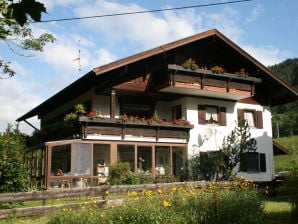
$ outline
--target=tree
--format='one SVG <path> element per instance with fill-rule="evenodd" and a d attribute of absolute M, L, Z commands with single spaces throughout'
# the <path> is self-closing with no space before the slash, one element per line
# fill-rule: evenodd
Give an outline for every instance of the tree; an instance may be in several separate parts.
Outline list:
<path fill-rule="evenodd" d="M 246 121 L 239 121 L 239 125 L 231 132 L 223 142 L 220 152 L 222 152 L 221 156 L 223 161 L 222 163 L 221 178 L 223 180 L 227 180 L 236 175 L 235 170 L 238 166 L 238 171 L 240 171 L 240 161 L 242 153 L 251 152 L 255 152 L 257 149 L 256 144 L 256 140 L 251 137 L 250 129 Z"/>
<path fill-rule="evenodd" d="M 25 145 L 25 140 L 23 135 L 19 132 L 18 128 L 13 129 L 11 125 L 8 125 L 5 133 L 0 133 L 0 193 L 9 192 L 14 192 L 27 191 L 30 185 L 30 181 L 28 176 L 26 173 L 23 163 L 23 154 L 26 148 Z"/>
<path fill-rule="evenodd" d="M 273 126 L 273 136 L 278 138 L 279 137 L 289 136 L 298 134 L 298 116 L 297 112 L 298 108 L 298 101 L 282 105 L 276 106 L 272 108 L 273 122 L 272 120 Z M 293 59 L 288 59 L 278 64 L 269 67 L 270 69 L 278 74 L 292 85 L 298 89 L 298 57 Z"/>
<path fill-rule="evenodd" d="M 32 51 L 43 51 L 44 47 L 46 43 L 53 42 L 55 39 L 51 34 L 47 33 L 42 34 L 38 37 L 34 37 L 33 33 L 30 27 L 28 22 L 30 18 L 35 21 L 40 21 L 42 12 L 46 12 L 46 9 L 42 3 L 36 2 L 33 0 L 22 0 L 14 4 L 12 0 L 0 0 L 0 40 L 6 42 L 7 46 L 15 53 L 21 56 L 25 56 L 25 54 L 19 53 L 18 54 L 18 50 L 24 50 L 25 52 Z M 11 77 L 15 75 L 15 71 L 11 68 L 10 63 L 6 61 L 0 57 L 0 79 L 7 78 Z"/>
<path fill-rule="evenodd" d="M 246 121 L 240 121 L 238 127 L 235 127 L 229 135 L 224 139 L 221 147 L 219 151 L 208 152 L 200 154 L 200 157 L 196 158 L 192 158 L 190 162 L 191 166 L 191 170 L 197 170 L 197 172 L 193 171 L 200 179 L 209 180 L 228 180 L 232 179 L 236 176 L 237 172 L 237 167 L 240 172 L 240 163 L 241 157 L 243 153 L 250 152 L 254 152 L 257 150 L 256 145 L 256 140 L 251 137 L 250 129 Z"/>

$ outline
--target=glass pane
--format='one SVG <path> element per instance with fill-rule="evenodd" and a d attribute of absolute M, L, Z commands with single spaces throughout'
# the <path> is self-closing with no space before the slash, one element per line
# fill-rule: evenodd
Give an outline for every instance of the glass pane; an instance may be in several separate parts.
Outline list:
<path fill-rule="evenodd" d="M 122 114 L 125 114 L 131 116 L 137 116 L 141 118 L 149 118 L 151 115 L 151 107 L 147 105 L 143 105 L 129 104 L 125 104 L 124 103 L 123 108 Z"/>
<path fill-rule="evenodd" d="M 151 172 L 152 166 L 152 147 L 148 146 L 138 146 L 137 150 L 138 154 L 138 171 L 147 171 Z"/>
<path fill-rule="evenodd" d="M 206 109 L 206 122 L 211 124 L 213 123 L 217 123 L 218 119 L 218 108 L 216 107 L 207 106 Z"/>
<path fill-rule="evenodd" d="M 118 150 L 118 161 L 121 162 L 128 162 L 130 165 L 132 171 L 134 171 L 135 156 L 134 153 L 134 145 L 119 145 L 117 146 Z"/>
<path fill-rule="evenodd" d="M 51 175 L 54 176 L 69 175 L 70 173 L 70 169 L 71 165 L 70 160 L 71 162 L 71 145 L 69 144 L 67 145 L 54 146 L 52 147 L 51 166 Z"/>
<path fill-rule="evenodd" d="M 93 171 L 93 175 L 95 176 L 99 176 L 103 175 L 104 176 L 108 176 L 108 167 L 110 164 L 110 145 L 104 144 L 94 144 L 93 149 L 93 167 L 94 167 Z"/>
<path fill-rule="evenodd" d="M 72 147 L 72 171 L 73 175 L 77 176 L 82 175 L 91 175 L 91 150 L 92 152 L 91 144 L 75 143 Z"/>
<path fill-rule="evenodd" d="M 166 146 L 157 146 L 155 149 L 155 157 L 156 167 L 155 167 L 157 174 L 162 175 L 164 175 L 170 171 L 169 156 L 170 148 Z"/>
<path fill-rule="evenodd" d="M 184 168 L 183 159 L 184 161 L 183 156 L 183 147 L 173 147 L 173 156 L 172 154 L 173 160 L 172 158 L 173 164 L 173 175 L 177 176 L 181 174 L 183 171 Z"/>
<path fill-rule="evenodd" d="M 254 121 L 254 119 L 253 112 L 244 112 L 244 117 L 248 125 L 248 126 L 253 127 L 255 126 Z"/>
<path fill-rule="evenodd" d="M 246 157 L 247 161 L 247 172 L 258 172 L 259 170 L 259 153 L 246 153 L 247 159 Z"/>

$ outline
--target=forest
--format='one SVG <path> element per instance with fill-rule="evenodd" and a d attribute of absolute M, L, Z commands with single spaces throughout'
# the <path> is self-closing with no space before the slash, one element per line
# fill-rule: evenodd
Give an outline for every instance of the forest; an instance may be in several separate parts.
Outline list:
<path fill-rule="evenodd" d="M 284 105 L 278 106 L 272 108 L 272 117 L 273 137 L 276 138 L 289 136 L 298 135 L 298 101 L 290 103 Z M 268 67 L 273 71 L 278 74 L 298 90 L 298 57 L 293 59 L 288 59 L 278 64 Z"/>

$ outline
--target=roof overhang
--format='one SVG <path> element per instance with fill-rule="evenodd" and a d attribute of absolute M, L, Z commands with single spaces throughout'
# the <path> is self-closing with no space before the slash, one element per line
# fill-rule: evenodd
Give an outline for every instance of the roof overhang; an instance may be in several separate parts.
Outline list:
<path fill-rule="evenodd" d="M 21 121 L 37 115 L 40 116 L 58 107 L 68 101 L 75 98 L 93 87 L 103 90 L 119 84 L 119 80 L 132 79 L 136 77 L 127 77 L 128 71 L 136 71 L 140 68 L 146 67 L 144 64 L 150 63 L 150 58 L 163 55 L 172 50 L 198 41 L 202 41 L 209 38 L 212 41 L 216 41 L 226 50 L 232 52 L 235 57 L 235 51 L 238 55 L 233 59 L 243 62 L 245 61 L 257 69 L 264 83 L 268 82 L 267 87 L 270 92 L 271 98 L 269 99 L 271 106 L 283 104 L 297 100 L 298 96 L 297 90 L 278 75 L 273 72 L 259 62 L 235 44 L 221 33 L 215 29 L 213 29 L 186 38 L 163 45 L 134 55 L 93 69 L 83 76 L 27 113 L 18 118 L 17 121 Z"/>

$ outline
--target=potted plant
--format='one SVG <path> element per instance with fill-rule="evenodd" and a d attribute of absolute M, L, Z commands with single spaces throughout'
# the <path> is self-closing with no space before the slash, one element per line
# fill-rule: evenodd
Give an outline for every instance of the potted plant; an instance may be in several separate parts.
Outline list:
<path fill-rule="evenodd" d="M 80 104 L 77 104 L 74 106 L 75 112 L 76 113 L 80 115 L 82 115 L 86 113 L 86 109 L 84 105 L 79 103 Z"/>
<path fill-rule="evenodd" d="M 240 77 L 248 77 L 248 73 L 244 70 L 246 69 L 241 68 L 243 69 L 240 69 L 240 71 L 236 71 L 235 74 Z"/>
<path fill-rule="evenodd" d="M 198 69 L 198 65 L 196 64 L 195 60 L 194 60 L 191 58 L 189 58 L 189 59 L 185 61 L 182 65 L 183 68 L 193 70 L 194 72 L 194 70 Z"/>
<path fill-rule="evenodd" d="M 212 72 L 216 74 L 223 74 L 227 71 L 222 67 L 217 65 L 215 67 L 214 65 L 211 69 Z"/>

